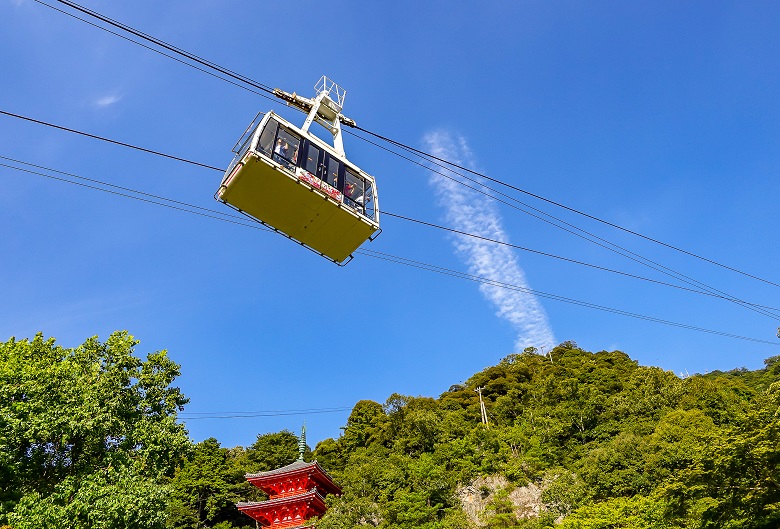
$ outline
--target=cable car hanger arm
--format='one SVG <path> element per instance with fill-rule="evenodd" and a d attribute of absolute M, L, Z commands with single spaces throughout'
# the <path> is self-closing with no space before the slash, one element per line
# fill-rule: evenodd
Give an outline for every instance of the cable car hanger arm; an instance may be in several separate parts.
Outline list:
<path fill-rule="evenodd" d="M 274 88 L 273 93 L 275 96 L 287 102 L 289 106 L 292 106 L 308 114 L 311 110 L 314 104 L 312 99 L 301 96 L 294 92 L 290 93 L 287 92 L 278 88 Z M 353 128 L 357 127 L 356 121 L 339 113 L 338 118 L 341 123 L 345 125 Z"/>

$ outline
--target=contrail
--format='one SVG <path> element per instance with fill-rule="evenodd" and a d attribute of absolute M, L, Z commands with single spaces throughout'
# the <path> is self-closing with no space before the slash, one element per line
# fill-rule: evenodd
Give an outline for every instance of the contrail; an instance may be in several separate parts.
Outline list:
<path fill-rule="evenodd" d="M 431 173 L 430 182 L 434 188 L 439 202 L 446 210 L 446 220 L 458 230 L 506 242 L 508 238 L 502 227 L 502 219 L 494 203 L 486 196 L 468 192 L 466 188 L 438 173 Z M 515 349 L 518 353 L 529 346 L 550 348 L 557 344 L 544 309 L 534 295 L 484 284 L 479 287 L 481 292 L 497 309 L 496 315 L 508 321 L 518 333 Z M 511 248 L 456 234 L 454 240 L 457 254 L 464 259 L 469 268 L 469 273 L 494 280 L 530 288 L 525 276 Z M 464 138 L 460 136 L 455 137 L 447 131 L 434 131 L 423 137 L 433 155 L 470 167 L 474 166 L 473 156 Z M 451 173 L 452 178 L 459 178 Z"/>

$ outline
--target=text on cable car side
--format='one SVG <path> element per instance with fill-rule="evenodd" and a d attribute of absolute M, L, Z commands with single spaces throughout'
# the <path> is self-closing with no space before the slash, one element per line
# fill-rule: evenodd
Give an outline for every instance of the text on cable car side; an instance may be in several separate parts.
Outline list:
<path fill-rule="evenodd" d="M 234 147 L 235 157 L 227 170 L 215 197 L 221 201 L 339 264 L 350 261 L 352 252 L 367 240 L 372 240 L 380 233 L 378 200 L 375 179 L 347 160 L 344 150 L 341 129 L 342 123 L 354 126 L 354 122 L 341 114 L 346 91 L 323 75 L 315 87 L 317 94 L 313 100 L 275 89 L 274 94 L 308 115 L 302 127 L 298 128 L 275 113 L 269 112 L 258 121 L 260 114 L 251 123 Z M 320 124 L 333 134 L 333 146 L 308 131 L 314 121 Z"/>

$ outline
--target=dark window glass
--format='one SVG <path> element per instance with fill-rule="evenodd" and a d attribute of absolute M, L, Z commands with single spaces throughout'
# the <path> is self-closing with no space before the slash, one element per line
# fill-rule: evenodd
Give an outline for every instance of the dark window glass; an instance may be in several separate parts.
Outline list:
<path fill-rule="evenodd" d="M 365 181 L 355 172 L 348 168 L 345 170 L 345 180 L 343 193 L 346 204 L 358 210 L 363 214 L 366 189 Z"/>
<path fill-rule="evenodd" d="M 338 159 L 331 157 L 328 158 L 327 171 L 326 182 L 333 187 L 338 189 L 339 177 L 338 179 L 341 164 Z"/>
<path fill-rule="evenodd" d="M 271 118 L 266 125 L 261 134 L 258 147 L 258 151 L 262 152 L 269 156 L 271 155 L 274 142 L 278 126 L 278 122 L 272 118 Z"/>
<path fill-rule="evenodd" d="M 318 177 L 318 165 L 321 151 L 315 146 L 309 143 L 307 150 L 307 154 L 306 159 L 304 162 L 304 168 L 310 173 Z"/>
<path fill-rule="evenodd" d="M 371 182 L 367 180 L 365 191 L 363 204 L 364 208 L 364 214 L 375 221 L 375 209 L 373 199 L 373 190 Z"/>
<path fill-rule="evenodd" d="M 300 138 L 291 132 L 283 128 L 279 128 L 275 145 L 273 149 L 274 153 L 273 157 L 275 161 L 289 167 L 297 164 L 300 144 Z"/>

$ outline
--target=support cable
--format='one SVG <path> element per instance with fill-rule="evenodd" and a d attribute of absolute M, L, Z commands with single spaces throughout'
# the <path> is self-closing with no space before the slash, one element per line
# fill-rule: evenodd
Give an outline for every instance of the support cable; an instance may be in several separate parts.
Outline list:
<path fill-rule="evenodd" d="M 659 240 L 595 216 L 511 184 L 455 163 L 373 132 L 359 126 L 355 126 L 356 129 L 395 146 L 429 161 L 435 161 L 474 175 L 487 180 L 579 215 L 654 243 L 740 274 L 765 283 L 780 287 L 780 284 L 743 271 Z"/>
<path fill-rule="evenodd" d="M 745 301 L 648 258 L 572 224 L 507 194 L 487 185 L 480 181 L 448 168 L 442 164 L 435 162 L 430 162 L 448 171 L 444 172 L 432 168 L 376 143 L 357 134 L 350 133 L 354 136 L 421 167 L 433 173 L 444 177 L 456 183 L 546 223 L 598 246 L 687 284 L 709 292 L 721 294 L 723 298 L 742 306 L 753 305 Z M 475 187 L 453 177 L 453 173 L 480 187 Z M 507 200 L 499 198 L 491 193 L 507 198 Z"/>
<path fill-rule="evenodd" d="M 463 236 L 480 240 L 494 244 L 506 246 L 511 248 L 568 262 L 575 264 L 650 282 L 665 286 L 729 301 L 732 301 L 732 298 L 717 294 L 700 290 L 685 287 L 605 267 L 525 247 L 504 241 L 494 239 L 425 221 L 390 212 L 382 211 L 383 215 L 422 225 Z M 780 310 L 774 308 L 743 301 L 745 305 L 773 310 Z M 763 312 L 759 312 L 775 319 L 779 319 L 780 315 Z"/>
<path fill-rule="evenodd" d="M 413 260 L 406 258 L 369 250 L 359 249 L 356 253 L 433 272 L 518 291 L 549 299 L 576 305 L 586 308 L 603 311 L 647 321 L 720 336 L 777 346 L 780 344 L 766 340 L 734 334 L 672 321 L 613 308 L 524 287 L 509 284 Z M 199 215 L 203 217 L 257 229 L 265 229 L 260 225 L 254 225 L 236 221 L 224 216 L 211 215 L 198 210 L 166 204 L 163 200 L 194 208 L 202 208 L 194 205 L 161 197 L 157 200 L 152 200 L 143 197 L 154 196 L 143 192 L 133 190 L 138 196 L 128 193 L 120 192 L 59 177 L 17 167 L 6 164 L 0 164 L 0 166 L 87 188 L 170 208 L 179 211 Z M 98 182 L 102 185 L 113 185 L 98 180 L 87 179 L 92 182 Z"/>
<path fill-rule="evenodd" d="M 352 407 L 317 408 L 296 410 L 275 410 L 251 412 L 182 412 L 178 414 L 177 419 L 189 421 L 194 420 L 221 419 L 250 418 L 287 416 L 332 413 L 350 411 Z"/>
<path fill-rule="evenodd" d="M 33 0 L 36 2 L 47 7 L 99 29 L 142 47 L 151 51 L 176 61 L 206 74 L 224 81 L 244 90 L 248 91 L 277 103 L 281 103 L 275 98 L 262 93 L 267 90 L 260 91 L 239 83 L 226 77 L 224 77 L 206 69 L 182 60 L 175 56 L 152 47 L 114 31 L 101 26 L 90 21 L 49 4 L 41 0 Z M 74 9 L 76 8 L 74 3 Z"/>
<path fill-rule="evenodd" d="M 707 285 L 690 277 L 608 241 L 500 192 L 488 187 L 474 179 L 466 178 L 476 184 L 487 188 L 540 214 L 534 213 L 505 200 L 496 197 L 484 190 L 460 181 L 449 174 L 430 168 L 425 168 L 431 171 L 497 201 L 608 250 L 696 288 L 692 289 L 627 273 L 556 256 L 557 258 L 628 276 L 658 283 L 664 285 L 700 293 L 708 293 L 769 317 L 780 319 L 780 315 L 767 312 L 760 305 L 743 300 Z M 0 114 L 84 136 L 201 167 L 221 172 L 221 168 L 120 141 L 6 111 L 0 109 Z M 513 246 L 518 249 L 550 256 L 554 255 L 517 246 Z M 413 163 L 426 167 L 421 163 L 397 154 Z M 400 216 L 400 217 L 417 223 L 416 219 Z M 557 224 L 549 217 L 571 228 Z M 434 227 L 438 226 L 420 221 L 419 222 Z M 388 149 L 375 143 L 384 150 Z M 603 242 L 590 239 L 589 236 Z"/>
<path fill-rule="evenodd" d="M 156 205 L 179 211 L 190 213 L 204 217 L 227 222 L 252 228 L 263 229 L 261 225 L 256 225 L 244 222 L 240 222 L 229 217 L 214 210 L 210 210 L 198 206 L 160 197 L 157 199 L 147 197 L 156 197 L 146 193 L 134 190 L 130 193 L 103 188 L 98 186 L 75 181 L 41 172 L 0 163 L 0 167 L 4 167 L 10 169 L 44 177 L 50 179 L 83 187 Z M 117 187 L 107 183 L 83 177 L 75 177 L 81 179 L 86 180 L 108 186 Z M 135 192 L 138 196 L 131 194 Z"/>
<path fill-rule="evenodd" d="M 472 238 L 499 245 L 507 246 L 512 248 L 578 265 L 656 284 L 688 292 L 707 296 L 728 301 L 732 301 L 728 297 L 704 291 L 689 288 L 634 274 L 589 263 L 542 251 L 529 248 L 440 225 L 389 212 L 383 211 L 383 215 Z M 129 188 L 89 178 L 63 171 L 0 155 L 0 159 L 48 171 L 95 184 L 102 185 L 125 192 L 137 194 L 152 200 L 149 201 L 156 204 L 160 201 L 167 202 L 183 207 L 196 209 L 205 212 L 209 218 L 216 215 L 227 218 L 243 221 L 248 219 L 255 221 L 251 217 L 235 215 L 231 213 L 195 205 L 139 191 Z M 780 311 L 780 309 L 759 304 L 745 301 L 746 305 L 768 310 Z M 48 176 L 42 173 L 17 169 L 42 176 Z M 777 319 L 780 315 L 761 313 Z M 0 163 L 0 166 L 16 169 L 16 167 Z M 258 223 L 266 231 L 274 231 L 264 227 Z M 196 164 L 203 167 L 210 167 L 204 164 Z M 117 193 L 123 196 L 130 197 L 123 193 Z M 93 188 L 93 186 L 87 185 L 86 187 Z"/>
<path fill-rule="evenodd" d="M 121 22 L 117 21 L 69 0 L 55 0 L 58 2 L 109 25 L 133 35 L 176 54 L 180 55 L 205 67 L 210 68 L 236 81 L 243 83 L 272 96 L 274 92 L 272 87 L 262 84 L 192 53 L 177 47 L 153 36 L 149 35 Z M 40 0 L 35 0 L 36 2 L 61 12 L 67 13 Z M 99 26 L 90 24 L 113 34 L 115 33 Z M 148 47 L 140 43 L 127 39 L 142 46 Z M 73 17 L 86 22 L 83 18 Z"/>
<path fill-rule="evenodd" d="M 429 161 L 436 161 L 464 171 L 527 195 L 582 216 L 687 255 L 765 283 L 780 287 L 780 284 L 743 271 L 640 233 L 537 194 L 447 160 L 397 141 L 354 124 L 354 128 Z M 235 80 L 231 84 L 243 83 L 268 94 L 275 94 L 271 87 L 228 69 L 208 60 L 140 31 L 69 0 L 54 0 L 60 3 L 121 30 L 182 56 L 203 66 L 217 71 L 222 74 Z M 39 4 L 49 7 L 116 35 L 114 32 L 59 9 L 41 0 L 34 0 Z M 149 47 L 131 39 L 118 35 L 144 47 Z M 183 62 L 201 71 L 203 70 L 191 64 Z M 174 58 L 164 52 L 165 56 Z M 271 99 L 268 95 L 259 94 Z"/>
<path fill-rule="evenodd" d="M 696 331 L 742 339 L 746 339 L 772 345 L 780 345 L 771 341 L 745 337 L 672 321 L 613 308 L 524 287 L 505 283 L 478 276 L 474 276 L 469 274 L 430 264 L 401 257 L 365 249 L 360 249 L 356 253 L 390 262 L 458 278 L 525 293 L 544 298 L 576 305 L 581 307 L 593 309 L 661 324 L 673 326 Z"/>
<path fill-rule="evenodd" d="M 201 167 L 218 171 L 224 171 L 221 168 L 180 157 L 168 154 L 131 144 L 101 136 L 96 135 L 44 121 L 21 115 L 5 111 L 0 109 L 0 115 L 11 117 L 42 125 L 83 136 L 136 150 Z"/>

